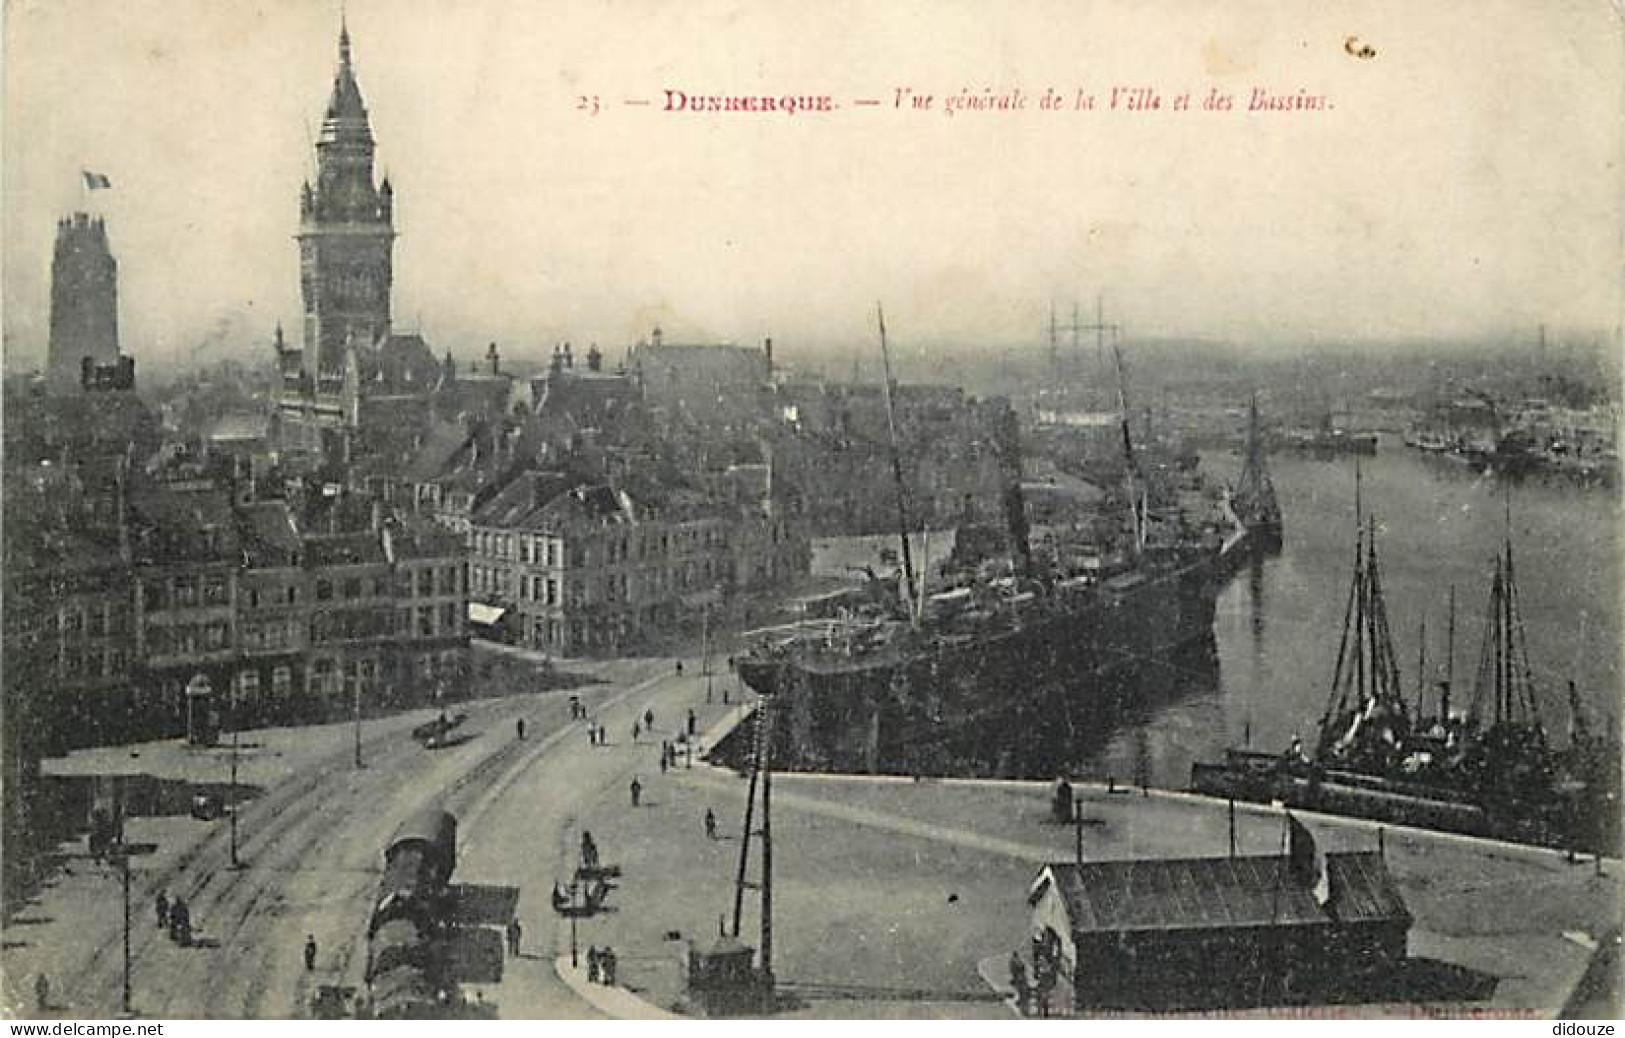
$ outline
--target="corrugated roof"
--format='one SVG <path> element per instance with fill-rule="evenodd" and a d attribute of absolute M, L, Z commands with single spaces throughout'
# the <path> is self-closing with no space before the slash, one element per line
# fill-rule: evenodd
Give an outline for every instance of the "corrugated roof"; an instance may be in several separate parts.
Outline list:
<path fill-rule="evenodd" d="M 1053 881 L 1065 902 L 1074 933 L 1307 925 L 1329 925 L 1333 920 L 1316 901 L 1311 888 L 1293 879 L 1287 857 L 1252 856 L 1211 858 L 1050 864 L 1033 889 L 1035 900 L 1047 878 Z"/>
<path fill-rule="evenodd" d="M 1353 852 L 1326 855 L 1326 866 L 1330 895 L 1328 907 L 1337 919 L 1347 922 L 1359 922 L 1408 920 L 1412 918 L 1400 892 L 1380 853 L 1376 852 Z"/>

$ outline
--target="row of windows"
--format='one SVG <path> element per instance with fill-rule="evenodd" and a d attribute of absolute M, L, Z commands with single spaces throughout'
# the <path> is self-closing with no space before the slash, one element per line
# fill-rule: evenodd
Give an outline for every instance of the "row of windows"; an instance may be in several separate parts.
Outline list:
<path fill-rule="evenodd" d="M 120 605 L 108 602 L 100 605 L 68 605 L 59 610 L 38 613 L 20 608 L 15 618 L 24 634 L 36 631 L 36 620 L 48 636 L 59 632 L 70 637 L 80 636 L 98 637 L 123 634 L 129 631 L 131 617 L 129 611 Z"/>
<path fill-rule="evenodd" d="M 191 577 L 177 577 L 169 581 L 152 581 L 142 583 L 143 604 L 147 612 L 175 608 L 210 607 L 230 604 L 229 582 L 223 574 L 198 579 Z M 338 580 L 319 576 L 313 584 L 316 601 L 359 598 L 368 592 L 373 597 L 385 597 L 393 593 L 388 576 L 376 575 L 369 578 L 354 576 Z M 449 595 L 460 594 L 460 567 L 456 565 L 417 568 L 415 584 L 409 572 L 402 575 L 399 582 L 399 593 L 424 597 L 436 594 Z M 301 596 L 298 584 L 270 588 L 247 588 L 244 594 L 247 608 L 254 609 L 272 606 L 297 604 Z"/>
<path fill-rule="evenodd" d="M 239 640 L 242 648 L 251 650 L 274 649 L 297 647 L 302 625 L 297 619 L 284 621 L 254 624 L 244 624 L 239 626 Z"/>
<path fill-rule="evenodd" d="M 144 579 L 141 585 L 143 606 L 148 611 L 204 607 L 216 607 L 229 605 L 231 601 L 230 582 L 226 574 L 210 574 L 200 578 L 192 575 L 181 575 L 168 579 Z"/>
<path fill-rule="evenodd" d="M 201 652 L 215 652 L 228 648 L 230 641 L 230 625 L 223 621 L 212 621 L 206 623 L 165 626 L 152 626 L 147 631 L 146 650 L 152 656 L 189 655 Z"/>
<path fill-rule="evenodd" d="M 116 649 L 82 651 L 74 646 L 64 650 L 55 662 L 55 671 L 58 677 L 67 679 L 82 678 L 109 677 L 123 674 L 126 661 L 124 651 Z"/>

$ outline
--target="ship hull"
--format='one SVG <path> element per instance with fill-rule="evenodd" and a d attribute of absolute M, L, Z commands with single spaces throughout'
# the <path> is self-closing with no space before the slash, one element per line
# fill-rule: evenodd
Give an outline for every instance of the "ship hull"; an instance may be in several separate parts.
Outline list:
<path fill-rule="evenodd" d="M 981 631 L 973 638 L 938 637 L 915 651 L 891 653 L 881 658 L 846 660 L 790 655 L 771 661 L 748 658 L 739 662 L 740 678 L 758 693 L 775 696 L 783 723 L 776 742 L 775 757 L 791 766 L 817 770 L 934 775 L 988 772 L 989 747 L 1022 745 L 1025 733 L 1050 732 L 1061 724 L 1085 734 L 1111 725 L 1126 704 L 1145 693 L 1137 681 L 1145 672 L 1194 652 L 1211 655 L 1217 572 L 1209 559 L 1118 594 L 1092 593 L 1071 607 L 1058 608 L 1001 631 Z M 991 767 L 996 774 L 1024 768 L 1013 761 Z"/>
<path fill-rule="evenodd" d="M 1359 773 L 1283 767 L 1278 755 L 1232 750 L 1224 763 L 1197 763 L 1192 766 L 1191 791 L 1204 795 L 1263 803 L 1280 803 L 1288 807 L 1428 829 L 1591 853 L 1617 853 L 1619 828 L 1605 816 L 1611 805 L 1576 797 L 1543 806 L 1514 800 L 1486 802 L 1463 790 Z"/>

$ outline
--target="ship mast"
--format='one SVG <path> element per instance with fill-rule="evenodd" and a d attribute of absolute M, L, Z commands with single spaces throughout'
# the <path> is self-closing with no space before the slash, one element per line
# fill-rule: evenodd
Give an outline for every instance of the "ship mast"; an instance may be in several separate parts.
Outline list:
<path fill-rule="evenodd" d="M 877 316 L 883 368 L 883 398 L 887 420 L 892 465 L 895 483 L 901 552 L 904 569 L 904 583 L 906 603 L 911 622 L 918 623 L 920 610 L 915 591 L 915 574 L 909 537 L 910 529 L 906 490 L 899 448 L 892 390 L 892 375 L 882 306 L 877 302 Z"/>
<path fill-rule="evenodd" d="M 1126 384 L 1120 346 L 1114 341 L 1112 350 L 1116 371 L 1120 431 L 1126 466 L 1126 480 L 1132 514 L 1135 556 L 1139 556 L 1144 550 L 1146 539 L 1145 493 L 1144 484 L 1134 453 L 1130 426 L 1129 407 L 1126 394 Z"/>

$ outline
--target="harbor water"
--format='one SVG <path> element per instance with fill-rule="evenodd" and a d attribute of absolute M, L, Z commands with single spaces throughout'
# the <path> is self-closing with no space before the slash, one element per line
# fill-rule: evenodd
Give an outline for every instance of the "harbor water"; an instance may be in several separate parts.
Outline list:
<path fill-rule="evenodd" d="M 990 689 L 990 696 L 1018 696 L 1021 701 L 998 722 L 985 724 L 951 764 L 915 759 L 879 761 L 882 771 L 1020 778 L 1072 777 L 1184 789 L 1194 760 L 1219 760 L 1228 746 L 1283 752 L 1296 734 L 1311 744 L 1330 695 L 1355 550 L 1355 458 L 1280 453 L 1267 462 L 1284 512 L 1284 545 L 1280 553 L 1242 565 L 1218 595 L 1212 640 L 1171 659 L 1144 660 L 1137 672 L 1103 687 L 1087 675 L 1049 687 Z M 1621 508 L 1615 491 L 1531 479 L 1512 486 L 1452 462 L 1411 450 L 1393 438 L 1359 460 L 1361 509 L 1375 522 L 1387 609 L 1407 699 L 1414 702 L 1423 666 L 1432 710 L 1438 681 L 1452 676 L 1452 709 L 1470 706 L 1477 677 L 1494 563 L 1510 525 L 1521 611 L 1542 718 L 1557 745 L 1566 745 L 1571 719 L 1568 684 L 1573 679 L 1588 724 L 1618 724 L 1621 690 Z M 850 572 L 894 541 L 878 538 L 834 538 L 814 554 L 831 576 Z M 1240 455 L 1220 451 L 1204 454 L 1201 467 L 1211 478 L 1233 482 L 1241 467 Z M 1453 663 L 1447 663 L 1450 589 L 1457 595 Z"/>
<path fill-rule="evenodd" d="M 1374 520 L 1387 609 L 1407 695 L 1415 700 L 1424 622 L 1430 705 L 1435 682 L 1445 677 L 1450 588 L 1456 595 L 1452 707 L 1470 704 L 1481 653 L 1494 559 L 1509 529 L 1530 661 L 1544 722 L 1558 744 L 1566 744 L 1570 722 L 1568 683 L 1572 678 L 1590 724 L 1617 724 L 1621 702 L 1621 510 L 1617 492 L 1533 479 L 1512 485 L 1388 440 L 1376 456 L 1359 458 L 1361 506 Z M 1355 458 L 1320 458 L 1284 453 L 1270 457 L 1269 466 L 1284 512 L 1285 544 L 1280 554 L 1242 567 L 1218 599 L 1215 623 L 1216 667 L 1146 678 L 1172 687 L 1146 689 L 1148 709 L 1121 718 L 1100 749 L 1087 748 L 1075 767 L 1080 774 L 1129 780 L 1147 775 L 1158 785 L 1183 787 L 1194 759 L 1217 759 L 1228 745 L 1283 751 L 1297 733 L 1309 744 L 1329 697 L 1353 560 L 1355 533 Z M 1202 468 L 1215 478 L 1234 479 L 1242 462 L 1237 454 L 1205 453 Z"/>

